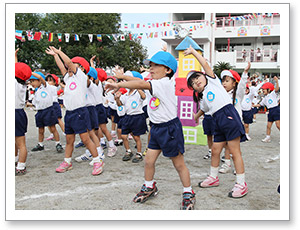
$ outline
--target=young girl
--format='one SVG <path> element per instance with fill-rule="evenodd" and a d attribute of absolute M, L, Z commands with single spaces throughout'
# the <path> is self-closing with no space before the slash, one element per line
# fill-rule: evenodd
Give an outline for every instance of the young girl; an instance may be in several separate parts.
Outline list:
<path fill-rule="evenodd" d="M 71 159 L 74 146 L 75 134 L 79 134 L 82 141 L 92 155 L 94 163 L 93 168 L 92 175 L 99 175 L 102 171 L 103 162 L 98 155 L 96 147 L 92 140 L 90 138 L 88 132 L 91 128 L 90 120 L 88 110 L 86 107 L 86 101 L 87 87 L 90 82 L 86 75 L 89 71 L 89 64 L 83 57 L 75 57 L 71 59 L 59 49 L 59 50 L 52 46 L 46 49 L 46 53 L 53 56 L 64 78 L 65 85 L 64 96 L 64 104 L 66 108 L 65 123 L 66 143 L 65 156 L 64 160 L 56 170 L 57 173 L 62 173 L 72 169 Z"/>
<path fill-rule="evenodd" d="M 232 100 L 218 78 L 214 74 L 208 63 L 206 61 L 198 52 L 191 47 L 184 51 L 184 55 L 188 55 L 192 54 L 199 61 L 205 72 L 205 73 L 197 71 L 190 71 L 187 76 L 187 81 L 188 87 L 192 87 L 195 92 L 196 97 L 204 99 L 203 101 L 201 109 L 203 113 L 210 112 L 215 120 L 214 140 L 212 148 L 212 153 L 210 173 L 208 177 L 203 181 L 199 183 L 199 186 L 203 188 L 218 186 L 219 184 L 218 172 L 220 159 L 220 154 L 227 141 L 229 150 L 232 155 L 235 166 L 237 172 L 236 177 L 236 182 L 231 192 L 228 193 L 229 197 L 237 198 L 245 196 L 248 192 L 248 188 L 245 182 L 245 176 L 243 159 L 242 159 L 240 147 L 240 140 L 242 136 L 245 136 L 244 128 L 239 115 L 237 111 L 232 104 Z"/>
<path fill-rule="evenodd" d="M 111 134 L 112 138 L 116 138 L 116 125 L 118 121 L 117 109 L 117 105 L 113 95 L 112 92 L 107 92 L 106 95 L 106 97 L 108 101 L 108 116 L 110 117 L 111 121 Z M 105 82 L 114 83 L 116 82 L 116 78 L 112 76 L 108 76 Z"/>
<path fill-rule="evenodd" d="M 154 181 L 155 162 L 162 151 L 165 157 L 170 157 L 178 173 L 184 188 L 183 193 L 182 209 L 193 209 L 196 200 L 195 195 L 191 187 L 189 170 L 187 168 L 185 164 L 183 155 L 184 151 L 184 140 L 181 122 L 177 116 L 177 109 L 175 93 L 175 82 L 171 79 L 176 71 L 177 69 L 177 61 L 170 53 L 162 51 L 158 51 L 150 60 L 146 60 L 146 64 L 150 64 L 150 72 L 153 79 L 148 82 L 140 80 L 116 83 L 107 83 L 105 89 L 117 89 L 121 87 L 132 89 L 142 89 L 149 90 L 153 97 L 148 102 L 148 112 L 149 118 L 153 125 L 151 129 L 151 136 L 145 160 L 145 182 L 140 191 L 134 198 L 133 201 L 143 203 L 149 198 L 157 195 L 158 191 L 156 184 Z"/>
<path fill-rule="evenodd" d="M 256 107 L 265 106 L 269 109 L 268 120 L 266 133 L 266 137 L 261 141 L 264 142 L 270 142 L 271 140 L 270 133 L 271 135 L 271 128 L 274 122 L 275 122 L 276 126 L 280 132 L 280 108 L 278 105 L 277 96 L 276 94 L 279 90 L 278 78 L 274 76 L 274 80 L 276 83 L 276 87 L 274 91 L 274 86 L 272 83 L 268 82 L 264 83 L 261 89 L 263 89 L 263 93 L 265 96 L 261 102 L 260 101 L 258 105 L 255 105 Z"/>
<path fill-rule="evenodd" d="M 45 77 L 43 73 L 39 72 L 33 72 L 30 78 L 30 83 L 33 87 L 37 89 L 35 93 L 35 96 L 33 100 L 33 104 L 36 108 L 37 112 L 35 116 L 36 127 L 38 127 L 38 137 L 39 143 L 30 151 L 40 151 L 45 149 L 43 144 L 45 127 L 48 126 L 50 131 L 54 136 L 56 143 L 56 149 L 58 153 L 63 151 L 60 141 L 59 135 L 55 127 L 58 122 L 53 105 L 53 97 L 51 93 L 51 86 L 45 81 Z"/>
<path fill-rule="evenodd" d="M 22 175 L 26 174 L 26 167 L 27 151 L 25 134 L 27 130 L 28 121 L 27 116 L 24 110 L 25 105 L 26 91 L 27 85 L 26 87 L 26 82 L 30 77 L 32 72 L 30 67 L 26 64 L 18 61 L 17 57 L 17 53 L 19 49 L 15 50 L 15 163 L 16 161 L 15 175 Z"/>

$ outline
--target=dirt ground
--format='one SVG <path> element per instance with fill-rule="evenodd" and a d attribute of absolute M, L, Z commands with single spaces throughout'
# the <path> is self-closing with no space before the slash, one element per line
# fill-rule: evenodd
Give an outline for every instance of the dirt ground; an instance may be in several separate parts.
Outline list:
<path fill-rule="evenodd" d="M 55 170 L 63 160 L 65 153 L 56 153 L 54 141 L 44 141 L 45 151 L 35 152 L 29 151 L 37 144 L 38 136 L 38 131 L 35 125 L 34 117 L 35 111 L 26 108 L 28 119 L 28 131 L 26 135 L 27 147 L 29 152 L 27 160 L 27 175 L 15 177 L 16 190 L 15 195 L 15 210 L 22 210 L 179 210 L 182 197 L 182 186 L 177 173 L 171 161 L 161 155 L 157 160 L 155 177 L 159 191 L 158 196 L 141 205 L 131 202 L 143 183 L 144 162 L 136 163 L 121 161 L 125 151 L 123 146 L 119 146 L 117 155 L 113 158 L 105 157 L 104 172 L 98 176 L 91 176 L 92 168 L 87 162 L 77 163 L 74 158 L 84 153 L 85 148 L 75 148 L 73 154 L 73 169 L 65 173 L 56 173 Z M 280 197 L 276 190 L 280 180 L 280 135 L 274 123 L 271 135 L 272 139 L 271 143 L 260 142 L 265 136 L 267 119 L 265 114 L 257 114 L 257 121 L 250 126 L 250 135 L 252 140 L 241 144 L 246 173 L 246 180 L 250 191 L 243 199 L 232 199 L 227 196 L 234 184 L 236 177 L 232 174 L 219 174 L 220 186 L 213 188 L 198 188 L 198 182 L 206 178 L 210 165 L 210 160 L 202 159 L 208 150 L 207 146 L 186 145 L 185 162 L 190 171 L 192 186 L 196 194 L 197 201 L 194 209 L 201 210 L 280 210 Z M 65 144 L 65 138 L 57 125 L 63 147 Z M 143 150 L 147 142 L 147 135 L 142 135 Z M 130 143 L 131 149 L 135 152 L 133 139 Z M 49 137 L 49 131 L 45 130 L 45 137 Z M 79 140 L 79 136 L 76 136 L 76 144 Z"/>

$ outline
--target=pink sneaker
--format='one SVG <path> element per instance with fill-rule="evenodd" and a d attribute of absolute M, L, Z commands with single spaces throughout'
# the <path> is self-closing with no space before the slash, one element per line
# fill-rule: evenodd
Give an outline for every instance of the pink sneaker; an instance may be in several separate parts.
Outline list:
<path fill-rule="evenodd" d="M 128 135 L 128 140 L 133 140 L 133 138 L 131 134 Z"/>
<path fill-rule="evenodd" d="M 51 133 L 49 137 L 45 139 L 48 141 L 53 140 L 54 139 L 54 135 Z"/>
<path fill-rule="evenodd" d="M 108 157 L 112 157 L 116 155 L 117 149 L 117 147 L 115 146 L 113 147 L 108 147 L 108 151 L 107 155 Z"/>
<path fill-rule="evenodd" d="M 200 182 L 199 181 L 199 185 L 198 183 L 199 187 L 203 188 L 214 187 L 219 186 L 219 179 L 218 177 L 214 178 L 210 176 L 208 176 L 204 181 Z"/>
<path fill-rule="evenodd" d="M 111 132 L 111 137 L 113 138 L 117 138 L 117 134 L 115 133 L 112 134 Z"/>
<path fill-rule="evenodd" d="M 243 185 L 236 183 L 233 188 L 231 192 L 229 192 L 228 196 L 232 198 L 240 198 L 244 196 L 248 193 L 248 188 L 246 183 L 243 184 L 245 185 Z"/>
<path fill-rule="evenodd" d="M 101 174 L 103 172 L 103 168 L 104 164 L 103 161 L 99 161 L 101 162 L 96 162 L 93 164 L 93 168 L 92 175 L 95 175 L 93 176 Z"/>
<path fill-rule="evenodd" d="M 63 161 L 57 169 L 56 167 L 56 172 L 61 173 L 65 172 L 72 169 L 72 163 L 70 163 L 70 164 L 64 161 L 64 163 Z"/>

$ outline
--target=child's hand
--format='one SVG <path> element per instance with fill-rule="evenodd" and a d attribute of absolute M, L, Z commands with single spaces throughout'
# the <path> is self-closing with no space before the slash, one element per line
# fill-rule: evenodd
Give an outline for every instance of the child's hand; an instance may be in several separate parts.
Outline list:
<path fill-rule="evenodd" d="M 193 117 L 196 123 L 198 123 L 198 121 L 199 117 L 194 113 L 193 112 Z"/>
<path fill-rule="evenodd" d="M 119 79 L 123 79 L 119 76 L 124 75 L 124 69 L 118 66 L 116 66 L 113 71 L 115 73 L 115 77 Z"/>
<path fill-rule="evenodd" d="M 48 54 L 53 56 L 57 54 L 50 48 L 50 45 L 49 48 L 47 48 L 45 52 Z"/>
<path fill-rule="evenodd" d="M 244 72 L 248 72 L 251 67 L 251 64 L 248 60 L 248 64 L 246 68 L 245 66 Z"/>
<path fill-rule="evenodd" d="M 61 47 L 58 48 L 60 49 L 57 49 L 53 46 L 49 46 L 50 49 L 56 54 L 57 54 L 61 51 Z"/>
<path fill-rule="evenodd" d="M 115 93 L 119 88 L 119 87 L 117 83 L 111 83 L 107 82 L 105 85 L 105 88 L 104 88 L 106 92 L 106 93 L 113 90 Z"/>
<path fill-rule="evenodd" d="M 192 53 L 196 50 L 190 45 L 191 46 L 184 51 L 184 56 L 186 56 L 192 54 L 194 54 Z"/>
<path fill-rule="evenodd" d="M 92 59 L 91 57 L 90 61 L 93 62 L 96 56 L 95 54 L 93 57 L 92 55 Z"/>
<path fill-rule="evenodd" d="M 167 52 L 167 45 L 165 43 L 161 49 L 165 52 Z"/>
<path fill-rule="evenodd" d="M 115 98 L 114 96 L 115 100 L 120 98 L 121 94 L 122 95 L 120 91 L 117 91 L 115 94 Z"/>
<path fill-rule="evenodd" d="M 17 51 L 18 53 L 19 49 L 18 47 L 15 51 L 15 56 L 17 56 Z"/>
<path fill-rule="evenodd" d="M 278 82 L 278 78 L 279 77 L 275 76 L 273 77 L 274 81 Z"/>

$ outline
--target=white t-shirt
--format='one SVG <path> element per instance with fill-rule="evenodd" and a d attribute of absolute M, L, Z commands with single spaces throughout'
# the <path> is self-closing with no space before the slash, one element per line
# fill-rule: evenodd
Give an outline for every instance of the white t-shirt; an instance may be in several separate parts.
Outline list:
<path fill-rule="evenodd" d="M 104 103 L 103 88 L 102 84 L 99 80 L 99 84 L 97 85 L 95 86 L 97 86 L 97 90 L 95 92 L 96 105 L 102 104 Z"/>
<path fill-rule="evenodd" d="M 25 85 L 23 85 L 17 82 L 17 80 L 15 80 L 15 109 L 23 109 L 25 106 L 26 96 L 26 92 L 27 86 Z"/>
<path fill-rule="evenodd" d="M 81 69 L 77 68 L 77 72 L 71 76 L 70 77 L 68 73 L 67 72 L 64 78 L 65 85 L 64 92 L 64 104 L 67 110 L 71 111 L 86 106 L 87 83 L 87 76 L 83 73 Z"/>
<path fill-rule="evenodd" d="M 207 76 L 206 75 L 207 83 L 207 84 L 204 89 L 203 94 L 203 102 L 201 108 L 202 111 L 206 114 L 210 114 L 212 115 L 220 109 L 225 106 L 232 103 L 232 100 L 229 95 L 226 91 L 218 77 L 214 78 Z"/>
<path fill-rule="evenodd" d="M 108 91 L 110 92 L 106 93 L 106 98 L 108 101 L 108 105 L 111 109 L 116 110 L 117 110 L 117 106 L 116 102 L 114 98 L 114 94 L 113 96 L 112 91 Z"/>
<path fill-rule="evenodd" d="M 138 91 L 139 90 L 135 90 L 129 95 L 130 94 L 125 94 L 120 97 L 120 100 L 123 105 L 124 105 L 125 109 L 125 113 L 128 115 L 135 115 L 144 113 L 143 109 L 142 111 L 143 105 L 143 101 L 144 101 L 141 97 Z"/>
<path fill-rule="evenodd" d="M 58 102 L 57 87 L 52 85 L 48 85 L 49 89 L 48 88 L 49 92 L 53 98 L 53 102 Z"/>
<path fill-rule="evenodd" d="M 272 92 L 265 96 L 261 102 L 259 104 L 263 106 L 266 106 L 268 109 L 273 108 L 277 106 L 278 106 L 278 101 L 277 96 L 275 92 L 275 90 L 272 91 Z"/>
<path fill-rule="evenodd" d="M 147 111 L 149 118 L 149 120 L 155 124 L 165 123 L 177 117 L 177 102 L 175 94 L 175 81 L 171 79 L 171 81 L 168 77 L 164 77 L 161 79 L 156 80 L 154 79 L 149 81 L 152 86 L 152 94 L 146 89 L 147 107 Z"/>
<path fill-rule="evenodd" d="M 35 96 L 32 102 L 34 106 L 35 106 L 37 110 L 42 110 L 50 107 L 53 106 L 53 97 L 51 93 L 51 88 L 50 88 L 48 83 L 46 81 L 46 88 L 42 83 L 41 85 L 37 90 L 35 93 Z"/>
<path fill-rule="evenodd" d="M 98 90 L 98 86 L 95 84 L 90 80 L 90 85 L 87 89 L 87 95 L 86 106 L 95 106 L 97 104 L 96 95 Z"/>
<path fill-rule="evenodd" d="M 245 95 L 243 100 L 241 104 L 241 108 L 243 111 L 247 111 L 251 110 L 252 106 L 252 103 L 254 103 L 254 100 L 255 96 L 259 94 L 257 92 L 264 83 L 261 83 L 256 86 L 257 87 L 252 86 L 249 90 L 250 91 L 249 94 Z M 256 104 L 258 102 L 256 101 L 255 101 Z"/>

